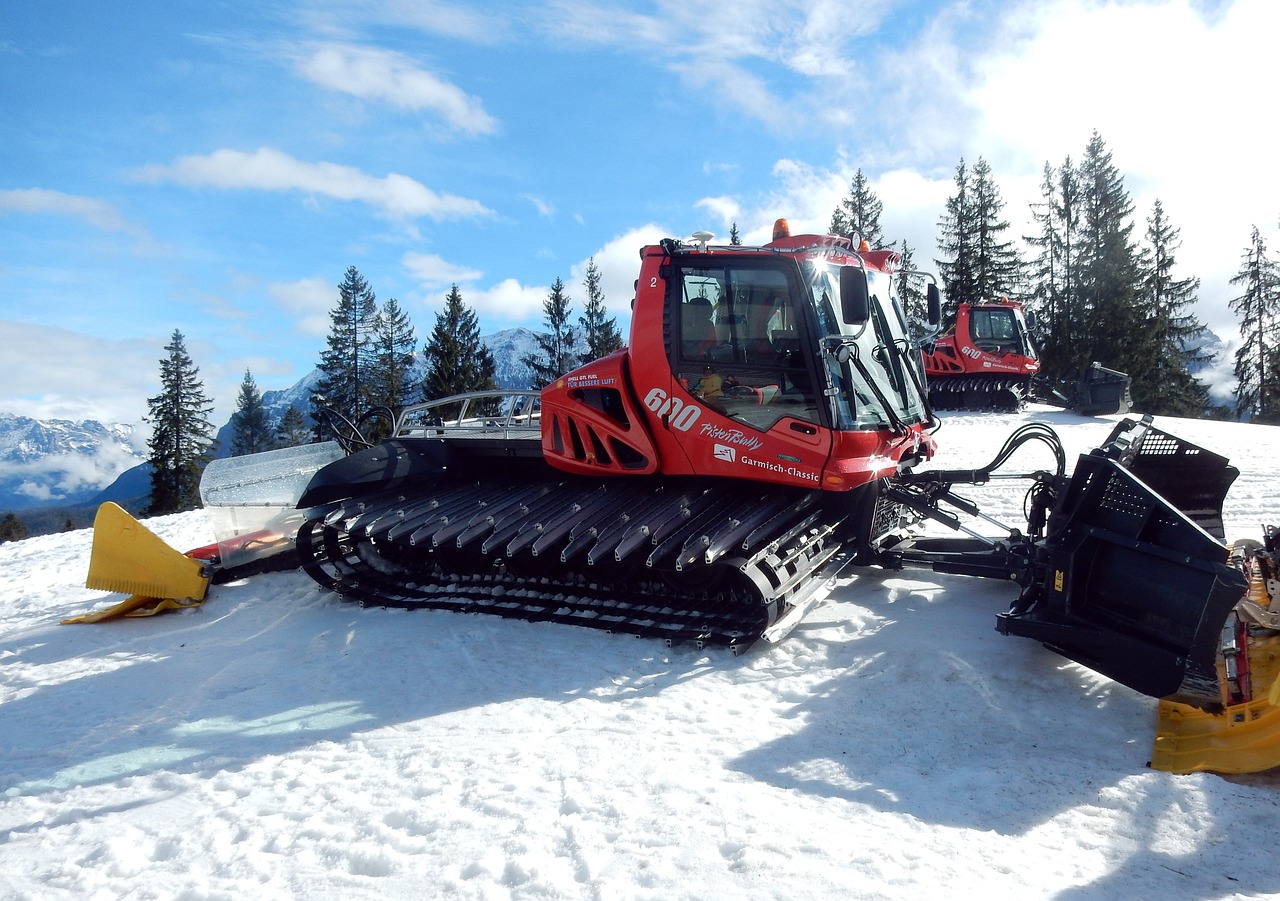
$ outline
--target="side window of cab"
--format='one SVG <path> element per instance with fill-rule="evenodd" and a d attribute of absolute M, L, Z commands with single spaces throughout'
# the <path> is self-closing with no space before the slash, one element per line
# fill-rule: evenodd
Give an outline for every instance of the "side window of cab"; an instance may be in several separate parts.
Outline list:
<path fill-rule="evenodd" d="M 766 431 L 782 418 L 793 417 L 818 424 L 819 416 L 809 361 L 802 349 L 794 287 L 783 269 L 770 266 L 730 265 L 701 268 L 682 267 L 677 291 L 670 297 L 673 331 L 679 336 L 671 353 L 680 384 L 708 406 L 747 425 Z"/>

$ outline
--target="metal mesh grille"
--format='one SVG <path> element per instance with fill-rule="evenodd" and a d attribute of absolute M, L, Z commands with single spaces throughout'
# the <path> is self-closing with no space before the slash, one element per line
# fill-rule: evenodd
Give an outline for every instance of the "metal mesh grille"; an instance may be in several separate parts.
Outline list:
<path fill-rule="evenodd" d="M 1101 500 L 1101 506 L 1110 511 L 1137 518 L 1145 516 L 1149 505 L 1145 501 L 1146 495 L 1135 490 L 1132 485 L 1117 477 L 1111 475 L 1104 489 Z"/>
<path fill-rule="evenodd" d="M 1195 455 L 1200 453 L 1201 449 L 1185 442 L 1172 435 L 1153 429 L 1146 432 L 1137 450 L 1138 456 L 1156 456 Z"/>

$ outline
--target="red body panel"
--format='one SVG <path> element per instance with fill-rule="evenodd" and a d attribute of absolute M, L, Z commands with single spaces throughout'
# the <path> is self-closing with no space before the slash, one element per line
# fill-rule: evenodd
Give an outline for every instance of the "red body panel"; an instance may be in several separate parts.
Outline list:
<path fill-rule="evenodd" d="M 659 457 L 629 385 L 627 352 L 619 351 L 561 377 L 541 392 L 543 456 L 553 465 L 568 471 L 594 475 L 607 474 L 645 475 L 658 471 Z"/>
<path fill-rule="evenodd" d="M 661 265 L 668 256 L 660 245 L 643 248 L 628 349 L 571 372 L 542 391 L 543 452 L 548 463 L 562 470 L 586 474 L 649 474 L 713 476 L 840 491 L 852 489 L 893 473 L 903 457 L 931 457 L 935 445 L 922 424 L 912 425 L 904 436 L 888 430 L 836 431 L 785 415 L 764 431 L 737 421 L 691 391 L 673 372 L 665 340 L 669 325 L 664 321 L 667 291 Z M 799 235 L 774 244 L 815 249 L 820 254 L 848 244 L 841 239 Z M 622 444 L 644 460 L 621 466 L 618 453 L 607 453 L 614 444 Z M 601 408 L 600 391 L 616 394 L 622 417 Z M 736 258 L 752 254 L 774 258 L 767 250 L 742 250 Z"/>

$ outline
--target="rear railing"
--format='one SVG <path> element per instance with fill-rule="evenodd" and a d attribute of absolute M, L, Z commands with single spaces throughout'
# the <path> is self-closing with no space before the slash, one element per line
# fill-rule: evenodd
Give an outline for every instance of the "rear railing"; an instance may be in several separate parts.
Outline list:
<path fill-rule="evenodd" d="M 402 412 L 395 426 L 395 437 L 506 438 L 538 439 L 541 431 L 541 407 L 540 392 L 536 390 L 497 390 L 466 393 L 409 407 Z"/>

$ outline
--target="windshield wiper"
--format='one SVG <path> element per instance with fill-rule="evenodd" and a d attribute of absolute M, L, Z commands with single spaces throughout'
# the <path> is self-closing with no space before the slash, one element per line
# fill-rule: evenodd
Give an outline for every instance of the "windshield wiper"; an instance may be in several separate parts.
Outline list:
<path fill-rule="evenodd" d="M 860 358 L 857 344 L 842 336 L 828 336 L 824 341 L 825 349 L 843 363 L 851 363 L 874 395 L 888 417 L 895 435 L 901 436 L 906 434 L 909 430 L 904 420 L 900 417 Z"/>
<path fill-rule="evenodd" d="M 893 342 L 894 352 L 901 358 L 902 367 L 906 370 L 917 393 L 928 421 L 928 427 L 933 430 L 940 424 L 935 415 L 929 402 L 927 390 L 913 361 L 908 357 L 905 339 L 900 347 L 897 341 Z"/>

